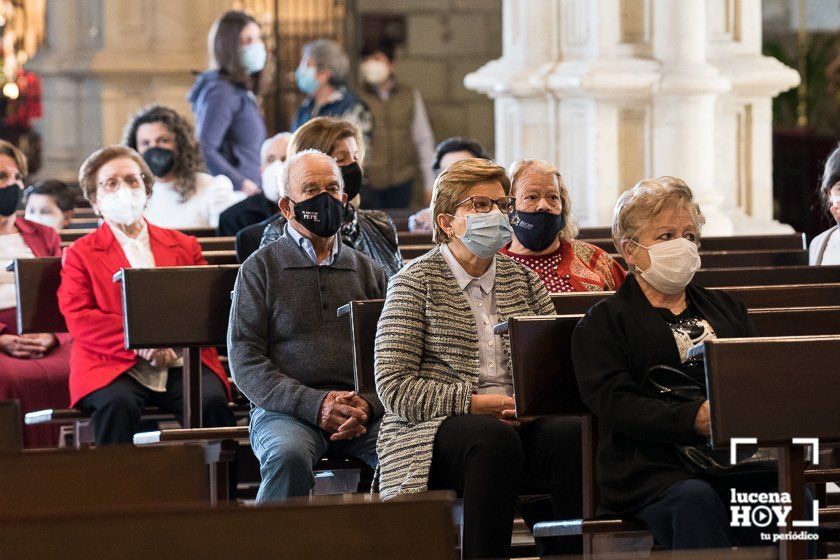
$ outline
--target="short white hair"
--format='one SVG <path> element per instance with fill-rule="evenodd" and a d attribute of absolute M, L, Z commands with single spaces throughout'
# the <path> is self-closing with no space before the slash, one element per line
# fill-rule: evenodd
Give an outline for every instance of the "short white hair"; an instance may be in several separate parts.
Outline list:
<path fill-rule="evenodd" d="M 319 156 L 328 160 L 338 181 L 340 192 L 344 193 L 344 183 L 340 168 L 334 158 L 320 151 L 313 149 L 307 149 L 296 153 L 288 158 L 283 167 L 279 183 L 279 195 L 281 198 L 286 196 L 286 185 L 290 182 L 291 169 L 299 163 L 303 163 L 301 160 L 308 158 L 310 156 Z"/>
<path fill-rule="evenodd" d="M 275 141 L 285 138 L 291 138 L 292 134 L 291 132 L 281 132 L 265 140 L 262 144 L 260 150 L 260 160 L 261 164 L 264 164 L 266 159 L 269 148 Z"/>

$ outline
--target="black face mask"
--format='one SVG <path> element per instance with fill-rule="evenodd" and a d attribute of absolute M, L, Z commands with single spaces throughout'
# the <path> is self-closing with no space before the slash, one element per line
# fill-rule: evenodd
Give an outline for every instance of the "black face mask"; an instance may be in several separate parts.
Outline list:
<path fill-rule="evenodd" d="M 348 202 L 356 197 L 360 192 L 363 179 L 363 174 L 358 162 L 354 162 L 344 166 L 340 166 L 340 169 L 344 183 L 344 190 L 348 198 Z"/>
<path fill-rule="evenodd" d="M 21 189 L 19 184 L 15 183 L 7 187 L 0 189 L 0 215 L 8 217 L 14 214 L 17 210 L 21 194 Z"/>
<path fill-rule="evenodd" d="M 175 156 L 173 151 L 165 148 L 157 147 L 149 149 L 143 153 L 142 157 L 149 167 L 154 176 L 160 178 L 164 177 L 174 168 L 175 162 Z"/>
<path fill-rule="evenodd" d="M 344 212 L 343 205 L 340 199 L 337 199 L 327 192 L 323 192 L 314 197 L 300 202 L 294 202 L 294 209 L 295 219 L 311 233 L 320 237 L 327 238 L 336 234 L 340 229 Z"/>
<path fill-rule="evenodd" d="M 560 232 L 565 226 L 565 220 L 562 213 L 556 215 L 549 212 L 528 212 L 516 211 L 511 217 L 510 221 L 517 239 L 527 248 L 532 251 L 541 251 L 550 246 Z"/>

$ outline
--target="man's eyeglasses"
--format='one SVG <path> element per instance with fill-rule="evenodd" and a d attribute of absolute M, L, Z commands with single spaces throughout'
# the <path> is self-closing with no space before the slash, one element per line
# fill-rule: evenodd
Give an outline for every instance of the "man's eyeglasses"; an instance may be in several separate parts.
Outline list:
<path fill-rule="evenodd" d="M 506 196 L 495 200 L 485 196 L 471 196 L 456 204 L 456 208 L 468 203 L 470 203 L 474 211 L 478 213 L 489 213 L 494 205 L 504 214 L 509 214 L 514 211 L 515 201 L 514 197 Z"/>
<path fill-rule="evenodd" d="M 110 177 L 98 183 L 98 185 L 106 192 L 114 192 L 124 183 L 131 189 L 135 189 L 144 184 L 144 174 L 130 174 L 122 177 L 116 176 Z"/>

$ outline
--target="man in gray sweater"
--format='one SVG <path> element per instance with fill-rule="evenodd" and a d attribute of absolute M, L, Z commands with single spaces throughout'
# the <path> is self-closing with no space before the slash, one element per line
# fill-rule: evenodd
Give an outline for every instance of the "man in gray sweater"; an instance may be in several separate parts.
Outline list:
<path fill-rule="evenodd" d="M 376 439 L 383 410 L 379 401 L 369 402 L 352 391 L 354 384 L 351 331 L 347 317 L 336 318 L 336 309 L 350 301 L 384 298 L 388 279 L 382 267 L 363 254 L 341 243 L 337 234 L 346 200 L 340 171 L 334 159 L 311 149 L 292 156 L 286 163 L 281 180 L 283 191 L 279 206 L 288 223 L 281 239 L 258 250 L 242 264 L 235 286 L 228 332 L 228 356 L 234 381 L 252 403 L 250 441 L 261 466 L 261 484 L 256 501 L 260 503 L 307 495 L 314 484 L 313 468 L 326 453 L 336 456 L 357 458 L 376 467 Z"/>

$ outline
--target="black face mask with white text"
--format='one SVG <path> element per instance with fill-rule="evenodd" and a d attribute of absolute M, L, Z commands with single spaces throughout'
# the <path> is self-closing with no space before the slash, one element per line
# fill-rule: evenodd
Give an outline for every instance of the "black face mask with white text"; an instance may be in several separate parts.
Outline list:
<path fill-rule="evenodd" d="M 309 199 L 298 202 L 293 201 L 295 218 L 299 223 L 314 235 L 325 238 L 333 237 L 341 228 L 344 211 L 341 199 L 336 198 L 327 192 L 323 192 L 318 195 Z"/>

